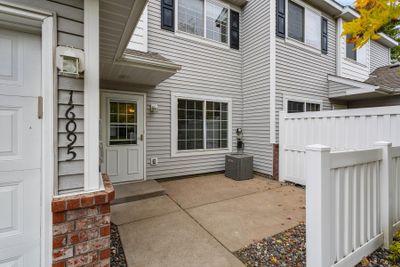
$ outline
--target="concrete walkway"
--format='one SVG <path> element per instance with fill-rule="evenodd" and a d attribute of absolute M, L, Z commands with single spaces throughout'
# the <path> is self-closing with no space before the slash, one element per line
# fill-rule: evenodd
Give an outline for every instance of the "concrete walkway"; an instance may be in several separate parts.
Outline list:
<path fill-rule="evenodd" d="M 251 180 L 238 182 L 225 178 L 222 174 L 218 174 L 163 182 L 160 184 L 165 188 L 167 195 L 112 206 L 112 221 L 118 225 L 124 249 L 129 266 L 244 266 L 232 253 L 256 240 L 273 235 L 290 228 L 305 220 L 305 197 L 304 190 L 290 186 L 282 186 L 278 182 L 260 177 Z"/>

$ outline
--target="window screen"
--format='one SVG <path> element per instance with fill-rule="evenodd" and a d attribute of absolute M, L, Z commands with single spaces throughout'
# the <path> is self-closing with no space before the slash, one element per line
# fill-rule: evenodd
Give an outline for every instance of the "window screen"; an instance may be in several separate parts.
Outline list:
<path fill-rule="evenodd" d="M 204 5 L 202 0 L 178 0 L 178 29 L 181 31 L 201 36 L 204 36 Z"/>
<path fill-rule="evenodd" d="M 228 43 L 228 9 L 207 1 L 206 8 L 206 22 L 207 38 L 224 43 Z"/>
<path fill-rule="evenodd" d="M 304 8 L 299 5 L 294 3 L 291 1 L 289 1 L 288 6 L 288 36 L 302 42 L 304 42 Z"/>
<path fill-rule="evenodd" d="M 206 102 L 206 113 L 207 145 L 207 149 L 224 148 L 228 148 L 228 103 L 212 102 Z"/>
<path fill-rule="evenodd" d="M 321 16 L 318 14 L 306 8 L 305 13 L 305 43 L 315 48 L 320 49 L 321 47 Z"/>
<path fill-rule="evenodd" d="M 178 99 L 178 150 L 185 150 L 202 149 L 204 148 L 203 141 L 203 101 L 187 100 L 182 99 Z"/>
<path fill-rule="evenodd" d="M 304 102 L 290 101 L 288 101 L 288 113 L 293 113 L 304 112 Z"/>
<path fill-rule="evenodd" d="M 347 35 L 346 38 L 346 57 L 355 60 L 357 60 L 357 50 L 355 48 L 355 44 L 351 43 L 348 42 L 348 41 L 351 37 L 351 35 Z"/>

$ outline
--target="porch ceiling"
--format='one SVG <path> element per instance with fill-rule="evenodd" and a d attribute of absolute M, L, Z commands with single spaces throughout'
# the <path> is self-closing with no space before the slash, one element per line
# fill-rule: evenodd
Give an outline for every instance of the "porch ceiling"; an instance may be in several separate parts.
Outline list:
<path fill-rule="evenodd" d="M 100 0 L 100 78 L 102 82 L 109 84 L 113 82 L 154 86 L 173 75 L 180 69 L 180 66 L 155 53 L 135 53 L 126 49 L 128 43 L 147 3 L 147 0 Z"/>

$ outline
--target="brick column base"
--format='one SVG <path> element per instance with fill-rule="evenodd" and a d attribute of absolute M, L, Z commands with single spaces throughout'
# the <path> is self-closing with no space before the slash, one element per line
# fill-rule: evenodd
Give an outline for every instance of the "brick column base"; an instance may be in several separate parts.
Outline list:
<path fill-rule="evenodd" d="M 279 144 L 273 144 L 273 179 L 278 180 L 279 180 Z"/>
<path fill-rule="evenodd" d="M 114 189 L 108 177 L 109 176 L 103 175 L 103 179 L 105 190 L 92 193 L 84 193 L 65 197 L 61 196 L 53 198 L 52 204 L 53 220 L 53 267 L 87 266 L 96 267 L 110 267 L 110 203 L 115 197 Z"/>

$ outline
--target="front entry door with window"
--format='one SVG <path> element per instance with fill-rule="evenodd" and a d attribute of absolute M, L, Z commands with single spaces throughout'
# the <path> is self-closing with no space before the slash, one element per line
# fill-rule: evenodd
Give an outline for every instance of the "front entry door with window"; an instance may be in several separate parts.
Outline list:
<path fill-rule="evenodd" d="M 0 123 L 1 127 L 0 134 L 0 266 L 40 266 L 40 225 L 41 211 L 40 207 L 41 185 L 41 122 L 38 118 L 38 97 L 41 91 L 41 41 L 40 36 L 0 28 Z"/>
<path fill-rule="evenodd" d="M 102 93 L 102 116 L 101 120 L 103 157 L 102 161 L 102 172 L 107 173 L 114 183 L 142 180 L 144 179 L 144 97 L 141 95 L 113 93 Z"/>

